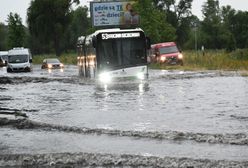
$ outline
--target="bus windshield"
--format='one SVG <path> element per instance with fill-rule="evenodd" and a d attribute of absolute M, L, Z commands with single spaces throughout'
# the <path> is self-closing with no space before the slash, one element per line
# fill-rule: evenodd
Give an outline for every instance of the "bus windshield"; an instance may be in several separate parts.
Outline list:
<path fill-rule="evenodd" d="M 8 62 L 11 63 L 24 63 L 28 62 L 28 55 L 9 55 L 8 58 Z"/>
<path fill-rule="evenodd" d="M 175 46 L 167 46 L 169 47 L 165 47 L 159 48 L 159 53 L 161 54 L 165 54 L 174 53 L 178 52 L 178 48 Z"/>
<path fill-rule="evenodd" d="M 145 43 L 144 39 L 140 38 L 124 38 L 120 39 L 113 39 L 103 40 L 99 43 L 98 48 L 98 55 L 100 60 L 99 65 L 100 68 L 122 67 L 126 67 L 129 66 L 142 64 L 146 63 L 146 56 Z"/>

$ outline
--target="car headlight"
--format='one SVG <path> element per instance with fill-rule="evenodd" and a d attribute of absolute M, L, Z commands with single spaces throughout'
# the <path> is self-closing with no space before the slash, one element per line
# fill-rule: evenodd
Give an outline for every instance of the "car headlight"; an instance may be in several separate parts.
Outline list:
<path fill-rule="evenodd" d="M 61 68 L 65 67 L 64 66 L 61 62 L 60 67 Z"/>
<path fill-rule="evenodd" d="M 48 64 L 48 68 L 52 68 L 52 64 Z"/>
<path fill-rule="evenodd" d="M 100 82 L 105 83 L 109 83 L 111 80 L 111 75 L 109 73 L 105 72 L 104 72 L 100 74 L 99 73 L 99 78 Z"/>
<path fill-rule="evenodd" d="M 165 60 L 166 62 L 166 57 L 160 57 L 160 61 L 164 62 Z"/>
<path fill-rule="evenodd" d="M 180 53 L 178 56 L 178 59 L 183 59 L 183 54 Z"/>

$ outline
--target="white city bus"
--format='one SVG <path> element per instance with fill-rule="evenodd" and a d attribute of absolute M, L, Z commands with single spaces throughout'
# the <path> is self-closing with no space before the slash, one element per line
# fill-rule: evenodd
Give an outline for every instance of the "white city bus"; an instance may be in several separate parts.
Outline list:
<path fill-rule="evenodd" d="M 131 29 L 125 29 L 115 28 L 113 29 L 109 29 L 99 30 L 94 33 L 90 35 L 85 37 L 83 36 L 78 38 L 78 57 L 79 75 L 86 77 L 92 77 L 97 78 L 100 82 L 107 83 L 115 79 L 123 78 L 127 78 L 143 80 L 148 77 L 147 58 L 147 51 L 150 47 L 150 41 L 145 35 L 143 30 L 139 28 Z"/>

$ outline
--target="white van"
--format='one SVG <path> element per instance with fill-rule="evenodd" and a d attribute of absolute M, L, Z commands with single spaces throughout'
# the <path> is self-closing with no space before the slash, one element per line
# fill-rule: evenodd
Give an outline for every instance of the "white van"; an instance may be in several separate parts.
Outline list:
<path fill-rule="evenodd" d="M 9 49 L 8 55 L 7 72 L 30 72 L 32 69 L 32 56 L 29 49 L 25 48 L 14 48 L 10 50 Z"/>

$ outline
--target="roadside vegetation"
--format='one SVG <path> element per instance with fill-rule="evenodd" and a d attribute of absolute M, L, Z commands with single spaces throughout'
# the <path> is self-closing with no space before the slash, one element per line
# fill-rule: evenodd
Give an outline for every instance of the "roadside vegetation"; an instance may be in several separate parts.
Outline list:
<path fill-rule="evenodd" d="M 224 50 L 206 50 L 205 52 L 189 50 L 183 52 L 184 58 L 184 66 L 176 65 L 154 64 L 150 64 L 149 67 L 153 69 L 159 69 L 176 70 L 176 69 L 189 71 L 200 70 L 219 70 L 242 71 L 248 71 L 248 49 L 238 49 L 238 50 L 231 52 L 227 52 Z M 68 52 L 70 53 L 64 53 L 59 57 L 57 57 L 55 53 L 53 54 L 48 54 L 34 55 L 33 58 L 33 64 L 41 64 L 44 59 L 49 58 L 58 58 L 62 63 L 76 65 L 77 63 L 77 53 L 73 52 Z M 243 72 L 244 76 L 248 76 L 248 72 Z"/>
<path fill-rule="evenodd" d="M 42 64 L 43 60 L 47 58 L 57 58 L 64 64 L 69 64 L 76 65 L 77 63 L 77 53 L 69 52 L 71 53 L 64 53 L 60 56 L 59 57 L 55 55 L 57 54 L 48 54 L 34 55 L 33 58 L 33 64 Z"/>
<path fill-rule="evenodd" d="M 248 11 L 239 11 L 234 9 L 230 6 L 221 6 L 218 0 L 206 0 L 202 5 L 202 12 L 203 18 L 201 19 L 192 14 L 192 6 L 193 0 L 136 0 L 133 6 L 135 11 L 140 15 L 141 21 L 139 25 L 154 44 L 162 42 L 175 41 L 182 50 L 198 50 L 202 47 L 213 50 L 220 50 L 233 51 L 238 48 L 243 49 L 248 48 L 248 31 L 247 27 L 248 19 Z M 96 28 L 92 28 L 88 6 L 80 6 L 80 0 L 55 0 L 51 1 L 47 0 L 32 0 L 27 11 L 27 26 L 23 26 L 22 18 L 16 13 L 9 13 L 7 21 L 8 25 L 0 24 L 0 51 L 8 50 L 14 47 L 23 47 L 30 48 L 33 54 L 55 53 L 57 57 L 62 55 L 60 54 L 76 49 L 77 38 L 81 36 L 85 36 L 93 32 Z M 125 0 L 128 1 L 134 1 L 134 0 Z"/>

